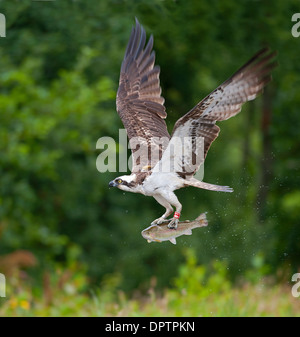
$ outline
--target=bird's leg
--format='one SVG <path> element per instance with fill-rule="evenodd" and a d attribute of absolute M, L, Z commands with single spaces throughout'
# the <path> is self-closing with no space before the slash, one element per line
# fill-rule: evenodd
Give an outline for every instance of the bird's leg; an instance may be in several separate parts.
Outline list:
<path fill-rule="evenodd" d="M 181 208 L 182 208 L 180 204 L 180 207 L 176 207 L 176 211 L 174 213 L 173 219 L 169 222 L 168 227 L 169 228 L 173 229 L 177 229 L 178 224 L 180 216 Z M 180 213 L 179 211 L 180 209 Z"/>
<path fill-rule="evenodd" d="M 170 219 L 166 219 L 166 218 L 169 214 L 167 215 L 163 214 L 162 216 L 158 218 L 151 222 L 151 225 L 159 225 L 166 222 L 170 222 L 172 220 Z"/>
<path fill-rule="evenodd" d="M 172 191 L 170 194 L 169 192 L 169 196 L 168 200 L 171 204 L 171 205 L 176 207 L 176 212 L 175 210 L 174 215 L 171 221 L 169 223 L 167 228 L 176 229 L 178 224 L 182 208 L 182 206 L 180 202 L 178 200 L 176 196 Z"/>
<path fill-rule="evenodd" d="M 166 204 L 170 206 L 169 208 L 163 216 L 164 217 L 166 217 L 172 213 L 173 209 L 172 209 L 171 205 L 176 207 L 176 210 L 173 217 L 169 223 L 168 226 L 169 228 L 176 229 L 179 221 L 180 215 L 182 208 L 182 206 L 178 200 L 176 195 L 171 191 L 163 191 L 159 196 L 159 198 L 155 197 L 156 200 L 167 208 Z M 163 221 L 162 217 L 161 216 L 161 221 Z M 165 203 L 163 205 L 162 201 L 163 202 Z"/>
<path fill-rule="evenodd" d="M 173 212 L 173 208 L 171 207 L 170 209 L 166 209 L 166 212 L 160 217 L 151 222 L 151 225 L 159 225 L 165 222 L 169 222 L 171 220 L 165 219 Z"/>
<path fill-rule="evenodd" d="M 153 225 L 159 225 L 165 222 L 171 221 L 167 219 L 166 219 L 173 211 L 173 209 L 169 202 L 163 198 L 163 197 L 159 195 L 155 195 L 154 197 L 157 201 L 159 203 L 166 208 L 166 212 L 159 218 L 155 220 L 150 224 Z"/>

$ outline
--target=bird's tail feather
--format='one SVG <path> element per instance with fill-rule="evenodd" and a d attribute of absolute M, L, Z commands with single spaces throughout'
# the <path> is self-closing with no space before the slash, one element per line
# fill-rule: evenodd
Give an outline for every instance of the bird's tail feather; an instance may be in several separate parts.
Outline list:
<path fill-rule="evenodd" d="M 228 186 L 223 186 L 206 183 L 198 180 L 194 178 L 190 179 L 192 180 L 186 180 L 185 183 L 186 185 L 209 190 L 215 191 L 228 192 L 233 192 L 233 189 Z"/>

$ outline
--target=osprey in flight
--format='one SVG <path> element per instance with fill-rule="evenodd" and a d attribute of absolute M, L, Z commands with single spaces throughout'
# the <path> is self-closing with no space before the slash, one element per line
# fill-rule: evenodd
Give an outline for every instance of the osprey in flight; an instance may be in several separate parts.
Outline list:
<path fill-rule="evenodd" d="M 174 216 L 167 225 L 171 228 L 176 228 L 178 223 L 182 207 L 175 194 L 175 190 L 189 186 L 215 191 L 230 192 L 234 191 L 229 187 L 210 184 L 198 180 L 194 176 L 203 162 L 212 143 L 218 136 L 220 130 L 216 122 L 228 119 L 240 112 L 243 103 L 254 99 L 271 79 L 270 73 L 276 64 L 272 60 L 276 53 L 270 53 L 267 48 L 261 50 L 232 76 L 201 101 L 185 115 L 178 119 L 170 137 L 165 123 L 166 113 L 159 80 L 160 68 L 155 63 L 155 54 L 152 50 L 153 44 L 152 34 L 146 45 L 146 32 L 136 19 L 136 26 L 133 27 L 121 67 L 119 86 L 116 103 L 118 113 L 126 129 L 132 152 L 133 165 L 131 174 L 118 177 L 109 183 L 109 187 L 116 187 L 125 191 L 138 193 L 154 197 L 158 203 L 165 207 L 166 211 L 161 217 L 153 221 L 152 224 L 162 224 L 173 211 L 172 205 L 176 208 Z M 200 138 L 202 146 L 198 146 Z"/>

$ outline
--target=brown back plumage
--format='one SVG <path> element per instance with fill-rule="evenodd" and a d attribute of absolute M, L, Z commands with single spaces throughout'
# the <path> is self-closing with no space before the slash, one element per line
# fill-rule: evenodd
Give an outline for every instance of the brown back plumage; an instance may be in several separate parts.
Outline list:
<path fill-rule="evenodd" d="M 132 28 L 130 39 L 125 54 L 122 64 L 119 83 L 119 88 L 117 94 L 117 110 L 122 121 L 126 129 L 130 141 L 134 138 L 139 137 L 137 142 L 131 142 L 131 146 L 133 157 L 133 163 L 132 172 L 139 172 L 147 165 L 149 170 L 161 157 L 170 137 L 164 120 L 167 116 L 164 105 L 164 99 L 161 95 L 161 90 L 159 78 L 160 70 L 159 66 L 154 66 L 155 60 L 155 54 L 152 50 L 153 44 L 153 37 L 151 36 L 145 47 L 146 34 L 136 18 L 136 26 Z M 156 139 L 164 137 L 164 144 L 158 143 Z M 140 151 L 146 152 L 148 156 L 140 158 Z M 156 158 L 151 157 L 150 149 L 157 154 Z"/>

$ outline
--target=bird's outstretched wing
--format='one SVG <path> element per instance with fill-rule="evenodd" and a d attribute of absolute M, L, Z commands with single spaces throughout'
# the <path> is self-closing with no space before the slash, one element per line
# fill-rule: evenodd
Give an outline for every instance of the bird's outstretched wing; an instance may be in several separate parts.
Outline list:
<path fill-rule="evenodd" d="M 161 162 L 171 160 L 180 172 L 185 176 L 192 176 L 203 162 L 212 143 L 218 136 L 220 129 L 215 123 L 218 121 L 226 120 L 240 112 L 243 103 L 253 99 L 262 91 L 264 87 L 271 79 L 271 70 L 277 65 L 273 60 L 276 53 L 271 53 L 268 48 L 264 48 L 255 55 L 242 67 L 232 76 L 201 101 L 185 115 L 178 120 L 174 127 L 169 145 Z M 184 155 L 179 151 L 170 158 L 167 153 L 172 144 L 184 139 L 190 139 L 185 147 L 193 150 L 185 151 Z M 196 139 L 202 139 L 202 144 L 196 144 Z"/>
<path fill-rule="evenodd" d="M 119 86 L 116 103 L 119 115 L 126 129 L 132 152 L 133 165 L 132 172 L 137 172 L 143 169 L 153 167 L 160 158 L 168 143 L 170 137 L 164 120 L 167 116 L 164 105 L 164 99 L 161 95 L 161 90 L 159 76 L 160 70 L 159 66 L 155 65 L 155 54 L 152 50 L 153 46 L 153 39 L 152 34 L 146 46 L 146 33 L 136 18 L 136 26 L 132 28 L 132 31 L 121 67 Z"/>

